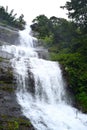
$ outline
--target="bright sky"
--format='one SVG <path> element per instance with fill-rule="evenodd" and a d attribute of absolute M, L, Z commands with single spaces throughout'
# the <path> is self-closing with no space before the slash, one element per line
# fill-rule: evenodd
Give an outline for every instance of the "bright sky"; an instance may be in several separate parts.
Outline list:
<path fill-rule="evenodd" d="M 59 8 L 61 7 L 59 6 L 65 5 L 65 4 L 67 0 L 0 0 L 0 6 L 4 6 L 4 7 L 8 6 L 10 12 L 11 9 L 14 9 L 14 13 L 17 13 L 18 15 L 18 16 L 22 14 L 24 14 L 25 17 L 23 18 L 27 21 L 30 22 L 37 16 L 41 14 L 43 14 L 47 16 L 48 17 L 54 16 L 58 17 L 67 18 L 67 14 L 66 16 L 67 11 Z"/>

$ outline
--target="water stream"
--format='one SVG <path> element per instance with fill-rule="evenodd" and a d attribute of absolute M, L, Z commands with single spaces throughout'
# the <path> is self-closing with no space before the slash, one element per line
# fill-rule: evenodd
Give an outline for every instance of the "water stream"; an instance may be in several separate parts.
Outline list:
<path fill-rule="evenodd" d="M 69 104 L 69 97 L 65 89 L 65 84 L 63 80 L 61 71 L 60 66 L 57 62 L 53 62 L 45 59 L 43 59 L 40 57 L 38 52 L 44 51 L 44 49 L 40 49 L 37 44 L 37 40 L 29 35 L 29 34 L 28 30 L 24 30 L 19 32 L 19 36 L 20 44 L 18 45 L 6 45 L 2 47 L 2 50 L 10 53 L 13 54 L 13 59 L 11 59 L 12 66 L 14 70 L 14 76 L 16 77 L 17 81 L 17 87 L 16 94 L 18 103 L 20 104 L 23 115 L 30 119 L 36 130 L 87 130 L 87 115 L 80 112 Z"/>

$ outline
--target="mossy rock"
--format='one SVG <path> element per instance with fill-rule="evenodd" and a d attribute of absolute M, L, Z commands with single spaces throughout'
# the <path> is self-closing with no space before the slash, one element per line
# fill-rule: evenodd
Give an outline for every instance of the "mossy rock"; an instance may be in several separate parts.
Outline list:
<path fill-rule="evenodd" d="M 4 73 L 4 71 L 0 76 L 0 80 L 4 82 L 5 83 L 9 83 L 9 84 L 13 83 L 13 79 L 14 79 L 12 71 L 8 71 Z M 0 73 L 2 71 L 0 68 Z"/>
<path fill-rule="evenodd" d="M 14 87 L 13 88 L 14 84 L 7 84 L 2 81 L 0 81 L 0 90 L 4 91 L 9 92 L 9 93 L 14 92 L 15 88 Z"/>
<path fill-rule="evenodd" d="M 5 83 L 9 83 L 9 84 L 13 83 L 14 76 L 13 75 L 13 70 L 10 63 L 9 62 L 9 61 L 2 58 L 0 58 L 0 62 L 1 60 L 0 65 L 0 81 L 3 81 Z"/>
<path fill-rule="evenodd" d="M 21 117 L 17 118 L 16 117 L 12 117 L 5 115 L 1 115 L 0 124 L 0 130 L 34 130 L 34 129 L 30 121 L 25 118 Z"/>

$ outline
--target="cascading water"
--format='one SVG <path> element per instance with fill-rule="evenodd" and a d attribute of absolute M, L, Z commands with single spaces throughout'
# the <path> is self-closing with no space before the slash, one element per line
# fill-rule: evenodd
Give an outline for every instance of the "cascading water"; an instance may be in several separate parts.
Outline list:
<path fill-rule="evenodd" d="M 35 39 L 30 36 L 29 35 L 28 31 L 24 30 L 25 31 L 19 32 L 20 36 L 20 43 L 18 46 L 12 45 L 13 46 L 6 45 L 8 46 L 3 46 L 2 49 L 3 51 L 7 51 L 12 54 L 14 58 L 11 61 L 14 71 L 14 76 L 16 76 L 17 80 L 17 91 L 16 89 L 17 100 L 20 105 L 22 109 L 23 114 L 28 118 L 30 119 L 36 130 L 87 130 L 87 115 L 80 112 L 78 110 L 67 104 L 68 98 L 67 99 L 67 94 L 65 91 L 65 85 L 63 81 L 61 71 L 58 63 L 46 60 L 39 58 L 37 47 L 34 48 L 35 44 L 37 43 Z"/>

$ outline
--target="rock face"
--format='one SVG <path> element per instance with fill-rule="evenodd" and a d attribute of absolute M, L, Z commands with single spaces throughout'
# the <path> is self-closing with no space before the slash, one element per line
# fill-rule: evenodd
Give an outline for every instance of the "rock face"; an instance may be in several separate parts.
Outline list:
<path fill-rule="evenodd" d="M 34 130 L 34 128 L 28 119 L 23 116 L 21 110 L 21 109 L 17 102 L 15 93 L 17 85 L 16 87 L 16 80 L 13 75 L 13 71 L 11 65 L 10 60 L 12 57 L 13 56 L 7 53 L 3 52 L 0 49 L 0 130 Z M 0 46 L 4 44 L 15 44 L 15 40 L 16 41 L 18 37 L 18 33 L 9 29 L 6 28 L 6 29 L 2 27 L 0 27 Z"/>
<path fill-rule="evenodd" d="M 12 30 L 8 28 L 0 26 L 0 45 L 5 44 L 15 44 L 17 39 L 18 39 L 18 35 L 19 36 L 17 31 Z"/>

